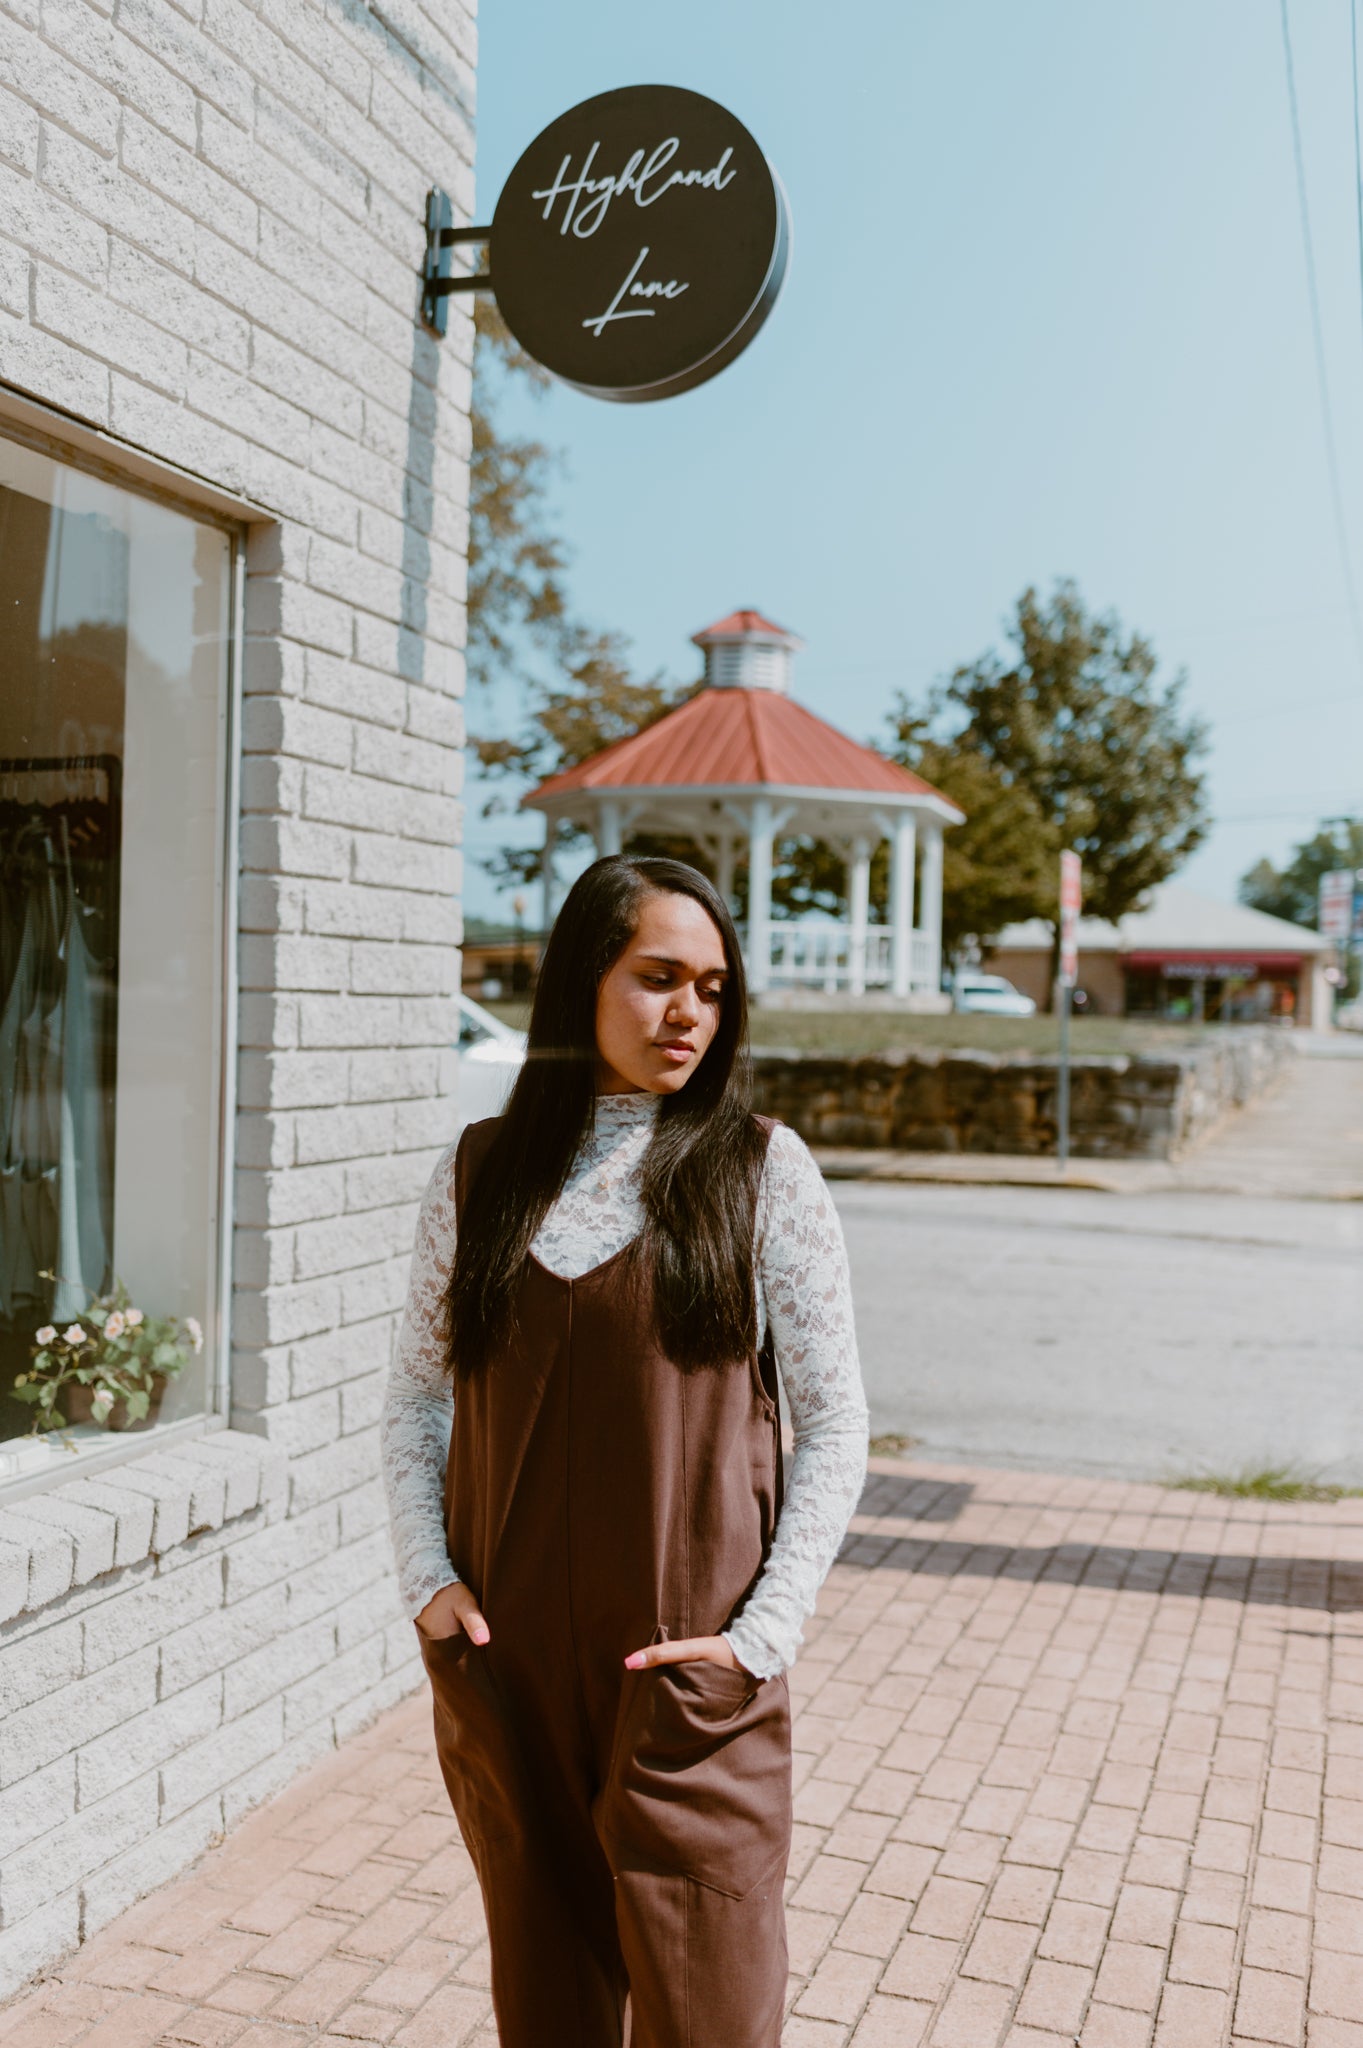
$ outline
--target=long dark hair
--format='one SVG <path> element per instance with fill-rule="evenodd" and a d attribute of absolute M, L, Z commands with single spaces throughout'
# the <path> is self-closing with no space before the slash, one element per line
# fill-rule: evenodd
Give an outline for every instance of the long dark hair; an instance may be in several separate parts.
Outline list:
<path fill-rule="evenodd" d="M 636 931 L 643 903 L 655 891 L 688 895 L 705 909 L 721 935 L 728 974 L 715 1035 L 684 1087 L 662 1098 L 641 1178 L 644 1227 L 633 1251 L 651 1278 L 658 1335 L 670 1358 L 686 1370 L 726 1366 L 749 1354 L 757 1339 L 752 1233 L 765 1146 L 750 1110 L 746 987 L 738 938 L 728 907 L 708 879 L 689 865 L 663 857 L 607 856 L 588 866 L 567 895 L 548 939 L 533 1003 L 527 1057 L 476 1180 L 476 1199 L 464 1203 L 447 1298 L 449 1369 L 461 1381 L 479 1375 L 512 1329 L 516 1291 L 533 1238 L 562 1187 L 595 1115 L 598 987 Z"/>

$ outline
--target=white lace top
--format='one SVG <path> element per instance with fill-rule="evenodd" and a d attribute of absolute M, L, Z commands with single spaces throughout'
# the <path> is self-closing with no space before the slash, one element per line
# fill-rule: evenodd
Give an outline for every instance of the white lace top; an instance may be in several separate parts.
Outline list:
<path fill-rule="evenodd" d="M 866 1467 L 867 1415 L 856 1347 L 848 1268 L 839 1221 L 821 1174 L 801 1139 L 779 1124 L 772 1131 L 759 1197 L 755 1239 L 759 1333 L 770 1329 L 794 1433 L 784 1504 L 766 1567 L 727 1638 L 738 1660 L 758 1677 L 770 1677 L 794 1661 L 808 1617 L 857 1504 Z M 454 1147 L 441 1156 L 421 1205 L 404 1318 L 386 1396 L 382 1429 L 383 1465 L 401 1593 L 409 1615 L 417 1615 L 436 1591 L 457 1578 L 446 1550 L 443 1487 L 453 1416 L 453 1388 L 443 1366 L 442 1305 L 455 1245 Z M 536 1258 L 562 1278 L 578 1278 L 623 1248 L 641 1229 L 640 1170 L 660 1098 L 643 1093 L 598 1096 L 593 1130 L 532 1244 Z"/>

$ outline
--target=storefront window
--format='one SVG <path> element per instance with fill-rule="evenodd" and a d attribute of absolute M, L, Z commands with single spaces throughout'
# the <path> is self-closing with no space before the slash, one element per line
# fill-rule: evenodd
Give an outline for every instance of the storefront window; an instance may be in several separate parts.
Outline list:
<path fill-rule="evenodd" d="M 1293 1020 L 1297 999 L 1298 972 L 1295 966 L 1277 971 L 1254 966 L 1217 968 L 1212 966 L 1197 972 L 1176 961 L 1163 967 L 1146 965 L 1126 968 L 1126 1015 L 1136 1017 L 1158 1017 L 1166 1021 L 1204 1023 L 1260 1023 Z"/>
<path fill-rule="evenodd" d="M 90 1299 L 120 1278 L 145 1316 L 195 1316 L 209 1340 L 160 1400 L 160 1423 L 205 1412 L 213 1389 L 223 1005 L 221 930 L 233 538 L 228 532 L 18 444 L 0 442 L 0 1478 L 108 1439 L 97 1423 L 85 1421 L 60 1440 L 31 1440 L 35 1411 L 13 1395 L 39 1328 L 79 1321 Z"/>

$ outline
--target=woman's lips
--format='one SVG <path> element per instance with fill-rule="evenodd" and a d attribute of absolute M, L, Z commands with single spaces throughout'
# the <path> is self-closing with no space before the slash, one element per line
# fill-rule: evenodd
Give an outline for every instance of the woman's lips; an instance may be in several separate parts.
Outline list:
<path fill-rule="evenodd" d="M 660 1043 L 657 1048 L 664 1057 L 677 1064 L 682 1063 L 694 1056 L 694 1046 L 684 1040 Z"/>

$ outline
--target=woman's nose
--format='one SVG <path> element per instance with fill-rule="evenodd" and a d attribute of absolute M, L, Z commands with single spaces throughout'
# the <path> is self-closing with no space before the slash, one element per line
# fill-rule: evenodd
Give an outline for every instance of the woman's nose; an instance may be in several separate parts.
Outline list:
<path fill-rule="evenodd" d="M 693 987 L 687 985 L 674 992 L 673 998 L 668 1010 L 669 1018 L 679 1022 L 684 1020 L 693 1021 L 699 1017 L 700 1011 L 699 999 Z"/>

